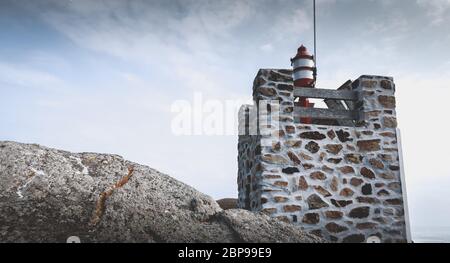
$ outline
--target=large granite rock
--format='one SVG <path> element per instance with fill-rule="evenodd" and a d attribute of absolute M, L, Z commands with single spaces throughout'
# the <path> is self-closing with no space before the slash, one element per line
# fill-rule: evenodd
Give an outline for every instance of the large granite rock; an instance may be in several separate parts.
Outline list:
<path fill-rule="evenodd" d="M 78 236 L 82 242 L 322 242 L 320 238 L 304 233 L 295 227 L 276 220 L 262 214 L 257 214 L 242 210 L 222 210 L 212 198 L 197 191 L 191 187 L 151 168 L 128 161 L 117 155 L 90 153 L 72 153 L 34 145 L 11 142 L 0 142 L 0 242 L 65 242 L 69 236 Z"/>
<path fill-rule="evenodd" d="M 221 208 L 225 210 L 233 209 L 237 209 L 238 208 L 237 203 L 238 205 L 238 199 L 234 198 L 224 198 L 216 201 Z"/>

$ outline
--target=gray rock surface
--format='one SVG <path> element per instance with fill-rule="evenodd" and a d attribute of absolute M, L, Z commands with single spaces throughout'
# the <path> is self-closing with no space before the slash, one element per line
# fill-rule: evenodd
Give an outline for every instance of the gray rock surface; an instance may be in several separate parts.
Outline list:
<path fill-rule="evenodd" d="M 321 239 L 303 232 L 294 226 L 272 219 L 265 215 L 236 209 L 222 210 L 212 198 L 199 192 L 193 188 L 151 168 L 128 161 L 117 155 L 90 153 L 75 153 L 47 148 L 39 145 L 0 141 L 0 242 L 65 242 L 69 236 L 78 236 L 82 242 L 323 242 Z"/>
<path fill-rule="evenodd" d="M 238 199 L 234 198 L 224 198 L 216 201 L 222 209 L 226 210 L 233 209 L 237 209 L 238 207 Z"/>

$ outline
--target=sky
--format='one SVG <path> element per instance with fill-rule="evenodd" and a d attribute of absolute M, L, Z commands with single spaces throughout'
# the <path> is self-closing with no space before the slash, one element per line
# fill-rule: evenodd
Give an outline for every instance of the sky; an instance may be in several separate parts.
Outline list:
<path fill-rule="evenodd" d="M 226 101 L 243 101 L 251 99 L 253 80 L 259 68 L 290 68 L 290 60 L 301 43 L 312 48 L 312 0 L 163 0 L 159 1 L 93 0 L 1 0 L 0 6 L 0 139 L 31 143 L 77 152 L 98 152 L 119 154 L 125 158 L 162 171 L 216 198 L 237 197 L 237 135 L 175 135 L 171 127 L 174 116 L 171 106 L 178 100 L 192 102 L 196 94 L 201 94 L 204 100 Z M 408 199 L 413 235 L 416 228 L 426 226 L 450 226 L 450 164 L 450 142 L 448 135 L 450 124 L 445 116 L 450 95 L 450 0 L 317 0 L 317 45 L 318 87 L 336 88 L 349 79 L 353 80 L 362 75 L 380 75 L 393 76 L 397 87 L 397 111 L 402 138 Z"/>

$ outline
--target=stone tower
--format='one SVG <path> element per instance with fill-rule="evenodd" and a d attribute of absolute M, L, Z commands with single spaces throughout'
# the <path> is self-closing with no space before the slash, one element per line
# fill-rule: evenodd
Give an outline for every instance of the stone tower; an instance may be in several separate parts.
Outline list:
<path fill-rule="evenodd" d="M 357 95 L 355 101 L 347 102 L 345 109 L 350 109 L 356 113 L 355 119 L 350 121 L 313 119 L 313 124 L 302 124 L 298 122 L 291 70 L 261 69 L 256 76 L 253 87 L 254 105 L 243 105 L 239 113 L 238 173 L 239 207 L 254 211 L 261 211 L 286 222 L 295 224 L 307 231 L 331 241 L 342 242 L 367 242 L 368 238 L 388 242 L 410 242 L 406 202 L 402 172 L 401 154 L 395 107 L 395 86 L 392 78 L 377 76 L 362 76 L 355 81 L 349 82 L 339 89 L 350 91 Z M 325 99 L 329 107 L 343 102 L 333 99 Z M 280 113 L 273 117 L 260 115 L 264 111 Z M 261 106 L 261 101 L 273 101 L 276 105 Z M 253 128 L 252 123 L 258 123 L 257 129 Z"/>

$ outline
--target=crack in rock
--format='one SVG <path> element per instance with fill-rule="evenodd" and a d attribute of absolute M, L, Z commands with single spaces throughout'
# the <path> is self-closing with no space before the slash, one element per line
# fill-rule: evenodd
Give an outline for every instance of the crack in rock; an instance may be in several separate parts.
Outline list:
<path fill-rule="evenodd" d="M 106 204 L 107 198 L 111 196 L 114 192 L 116 190 L 122 187 L 126 184 L 127 184 L 130 179 L 132 176 L 134 171 L 134 167 L 130 166 L 129 168 L 128 166 L 128 174 L 115 183 L 112 187 L 105 191 L 100 194 L 99 197 L 98 201 L 97 201 L 95 210 L 94 215 L 91 221 L 91 225 L 94 226 L 98 224 L 101 220 L 103 215 L 106 208 Z"/>

